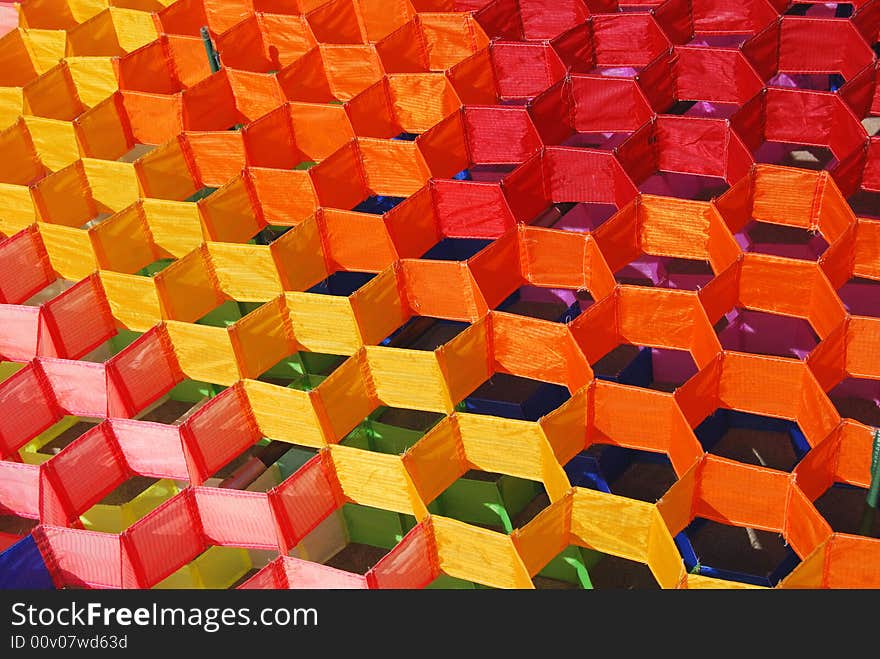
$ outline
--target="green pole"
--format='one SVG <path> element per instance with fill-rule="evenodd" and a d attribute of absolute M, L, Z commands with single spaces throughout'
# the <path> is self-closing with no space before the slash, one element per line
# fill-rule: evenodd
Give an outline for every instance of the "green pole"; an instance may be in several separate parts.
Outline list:
<path fill-rule="evenodd" d="M 201 35 L 209 62 L 211 73 L 217 73 L 221 67 L 219 56 L 214 46 L 207 26 L 203 26 L 200 30 Z"/>
<path fill-rule="evenodd" d="M 875 429 L 872 450 L 871 473 L 871 479 L 864 510 L 863 515 L 859 529 L 859 535 L 870 536 L 877 515 L 878 501 L 880 497 L 880 428 Z"/>

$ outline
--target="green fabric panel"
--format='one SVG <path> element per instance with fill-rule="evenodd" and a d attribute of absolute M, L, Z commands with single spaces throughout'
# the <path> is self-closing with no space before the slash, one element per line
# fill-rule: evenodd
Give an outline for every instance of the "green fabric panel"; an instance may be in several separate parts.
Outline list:
<path fill-rule="evenodd" d="M 322 353 L 302 352 L 299 355 L 306 372 L 317 375 L 328 375 L 347 359 L 345 356 L 331 355 Z"/>
<path fill-rule="evenodd" d="M 232 301 L 227 301 L 198 320 L 197 319 L 196 324 L 224 328 L 230 326 L 242 317 L 242 311 L 237 303 Z"/>
<path fill-rule="evenodd" d="M 278 462 L 279 469 L 282 479 L 286 479 L 298 470 L 316 454 L 316 451 L 312 451 L 302 448 L 293 448 L 286 453 L 282 457 Z"/>
<path fill-rule="evenodd" d="M 117 334 L 109 340 L 111 350 L 114 355 L 118 353 L 130 345 L 142 335 L 142 333 L 123 329 L 119 329 Z"/>
<path fill-rule="evenodd" d="M 425 589 L 439 589 L 443 590 L 447 589 L 451 590 L 458 589 L 475 589 L 476 585 L 471 582 L 443 574 L 441 574 L 430 584 Z"/>
<path fill-rule="evenodd" d="M 374 450 L 381 453 L 396 455 L 402 454 L 416 443 L 424 436 L 424 432 L 420 431 L 405 429 L 375 421 L 370 421 L 368 426 L 372 435 Z"/>
<path fill-rule="evenodd" d="M 358 426 L 353 430 L 344 438 L 340 441 L 340 445 L 344 446 L 357 448 L 368 451 L 371 450 L 371 445 L 369 436 L 362 426 Z"/>
<path fill-rule="evenodd" d="M 352 543 L 364 544 L 376 547 L 390 549 L 394 547 L 404 535 L 400 517 L 398 513 L 355 504 L 345 504 L 342 510 L 349 534 L 349 538 Z"/>
<path fill-rule="evenodd" d="M 579 585 L 587 589 L 592 588 L 589 578 L 585 559 L 582 553 L 582 549 L 576 546 L 569 546 L 561 552 L 537 574 L 540 576 Z"/>
<path fill-rule="evenodd" d="M 502 505 L 501 496 L 496 483 L 472 480 L 462 478 L 453 483 L 438 498 L 446 516 L 465 522 L 499 526 L 503 526 L 502 521 L 496 513 L 485 504 L 495 504 Z"/>
<path fill-rule="evenodd" d="M 515 517 L 537 496 L 542 492 L 541 486 L 537 482 L 505 475 L 499 479 L 498 484 L 502 500 L 508 513 L 511 517 Z"/>
<path fill-rule="evenodd" d="M 197 403 L 206 397 L 210 397 L 216 395 L 214 385 L 202 382 L 190 380 L 185 380 L 174 387 L 169 393 L 170 398 L 177 401 Z"/>

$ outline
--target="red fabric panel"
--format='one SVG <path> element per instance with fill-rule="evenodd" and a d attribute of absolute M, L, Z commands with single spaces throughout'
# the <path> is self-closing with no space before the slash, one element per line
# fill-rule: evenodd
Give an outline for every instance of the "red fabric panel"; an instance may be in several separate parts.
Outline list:
<path fill-rule="evenodd" d="M 530 222 L 551 203 L 545 179 L 545 163 L 546 151 L 533 157 L 517 168 L 506 177 L 502 184 L 502 188 L 515 218 L 517 222 Z"/>
<path fill-rule="evenodd" d="M 573 129 L 579 132 L 620 132 L 633 131 L 651 119 L 653 113 L 646 99 L 635 81 L 597 76 L 574 75 L 571 80 L 571 91 L 573 102 Z"/>
<path fill-rule="evenodd" d="M 578 73 L 589 73 L 596 67 L 596 55 L 593 36 L 593 22 L 587 22 L 562 34 L 551 42 L 553 48 L 568 71 L 573 74 Z"/>
<path fill-rule="evenodd" d="M 57 527 L 46 525 L 38 528 L 36 535 L 37 543 L 57 586 L 68 585 L 101 588 L 122 588 L 121 555 L 121 545 L 119 536 Z"/>
<path fill-rule="evenodd" d="M 726 172 L 726 150 L 729 133 L 727 123 L 722 120 L 686 117 L 661 116 L 657 119 L 655 135 L 658 141 L 658 166 L 660 170 L 723 177 Z"/>
<path fill-rule="evenodd" d="M 424 588 L 439 576 L 440 572 L 432 535 L 424 524 L 419 524 L 409 532 L 393 550 L 376 564 L 366 577 L 373 587 L 383 589 L 415 589 Z"/>
<path fill-rule="evenodd" d="M 781 29 L 778 68 L 782 71 L 813 72 L 826 73 L 839 72 L 848 79 L 873 61 L 873 54 L 870 48 L 860 39 L 857 31 L 849 22 L 836 19 L 823 19 L 806 17 L 786 16 L 781 20 Z"/>
<path fill-rule="evenodd" d="M 730 118 L 731 126 L 740 137 L 743 142 L 751 151 L 755 151 L 765 141 L 764 120 L 767 96 L 762 94 L 756 96 L 751 100 L 742 105 L 738 111 Z"/>
<path fill-rule="evenodd" d="M 185 451 L 194 458 L 195 473 L 191 473 L 191 483 L 200 484 L 260 439 L 260 434 L 249 417 L 246 399 L 238 387 L 230 387 L 203 406 L 184 423 L 182 429 Z"/>
<path fill-rule="evenodd" d="M 269 493 L 269 500 L 286 544 L 284 549 L 288 550 L 297 544 L 340 505 L 336 494 L 338 486 L 332 478 L 332 473 L 320 455 L 313 458 L 279 486 Z"/>
<path fill-rule="evenodd" d="M 573 111 L 572 84 L 570 79 L 565 79 L 547 88 L 532 101 L 528 109 L 533 123 L 544 144 L 559 144 L 567 138 L 575 129 L 572 119 Z"/>
<path fill-rule="evenodd" d="M 868 44 L 872 44 L 878 40 L 878 29 L 880 29 L 880 5 L 876 2 L 866 2 L 860 7 L 850 19 L 852 23 L 862 35 Z"/>
<path fill-rule="evenodd" d="M 596 56 L 596 65 L 601 66 L 625 66 L 640 67 L 646 65 L 670 48 L 671 44 L 657 24 L 650 15 L 637 13 L 620 13 L 622 14 L 600 15 L 593 18 L 593 34 Z"/>
<path fill-rule="evenodd" d="M 877 66 L 873 64 L 868 66 L 847 81 L 838 91 L 841 97 L 858 117 L 863 117 L 876 110 L 872 110 L 875 98 Z"/>
<path fill-rule="evenodd" d="M 675 49 L 676 58 L 674 65 L 676 97 L 682 100 L 700 100 L 716 102 L 743 103 L 761 91 L 763 84 L 759 76 L 739 51 L 715 49 L 696 46 L 680 46 Z"/>
<path fill-rule="evenodd" d="M 868 147 L 867 159 L 865 165 L 862 181 L 862 187 L 868 190 L 876 191 L 880 191 L 880 137 L 875 136 L 870 139 Z"/>
<path fill-rule="evenodd" d="M 473 15 L 490 39 L 500 38 L 504 39 L 519 40 L 523 39 L 523 28 L 518 9 L 518 0 L 492 0 Z"/>
<path fill-rule="evenodd" d="M 694 33 L 694 19 L 691 7 L 691 0 L 666 0 L 653 9 L 653 16 L 664 32 L 676 45 L 688 42 Z"/>
<path fill-rule="evenodd" d="M 38 343 L 41 314 L 40 308 L 36 307 L 5 305 L 0 305 L 0 325 L 3 329 L 0 333 L 0 359 L 7 360 L 23 361 L 32 359 L 38 354 Z"/>
<path fill-rule="evenodd" d="M 262 493 L 246 492 L 224 489 L 199 487 L 192 488 L 206 541 L 213 546 L 233 546 L 260 549 L 279 549 L 279 544 L 274 520 L 267 495 Z"/>
<path fill-rule="evenodd" d="M 58 357 L 70 359 L 80 358 L 116 334 L 115 321 L 97 275 L 93 275 L 76 284 L 44 305 L 45 319 L 59 349 Z"/>
<path fill-rule="evenodd" d="M 27 228 L 0 242 L 0 304 L 20 304 L 51 283 L 55 278 L 39 233 L 35 228 Z"/>
<path fill-rule="evenodd" d="M 237 588 L 241 590 L 273 590 L 286 588 L 287 586 L 282 564 L 283 558 L 279 557 L 271 562 Z"/>
<path fill-rule="evenodd" d="M 0 461 L 0 514 L 11 514 L 34 519 L 39 518 L 39 486 L 40 470 L 38 466 L 10 462 Z"/>
<path fill-rule="evenodd" d="M 207 548 L 193 501 L 192 491 L 188 489 L 157 507 L 154 511 L 131 526 L 124 534 L 128 559 L 132 566 L 140 588 L 151 587 L 199 555 Z"/>
<path fill-rule="evenodd" d="M 737 181 L 747 176 L 754 162 L 751 152 L 737 134 L 733 130 L 727 129 L 728 139 L 725 169 L 725 178 L 729 181 Z"/>
<path fill-rule="evenodd" d="M 830 147 L 841 159 L 862 145 L 865 135 L 859 123 L 836 94 L 808 91 L 771 88 L 767 90 L 766 99 L 765 138 L 769 140 L 811 144 Z"/>
<path fill-rule="evenodd" d="M 28 441 L 51 426 L 61 418 L 50 389 L 44 386 L 41 373 L 38 366 L 31 364 L 0 383 L 0 425 L 0 457 L 7 458 Z"/>
<path fill-rule="evenodd" d="M 109 387 L 118 394 L 124 404 L 124 409 L 111 409 L 112 417 L 131 417 L 152 403 L 183 379 L 182 375 L 172 350 L 167 349 L 159 329 L 153 328 L 140 337 L 134 342 L 106 363 Z"/>
<path fill-rule="evenodd" d="M 103 423 L 85 433 L 44 465 L 44 477 L 56 487 L 56 492 L 65 510 L 63 519 L 52 518 L 45 510 L 40 512 L 42 521 L 50 524 L 67 525 L 102 499 L 111 491 L 128 479 L 129 473 L 124 463 L 118 459 L 117 448 L 109 424 Z"/>
<path fill-rule="evenodd" d="M 40 358 L 38 361 L 54 393 L 58 406 L 64 414 L 89 417 L 106 417 L 108 408 L 107 399 L 105 365 L 85 362 L 73 362 L 56 359 Z"/>
<path fill-rule="evenodd" d="M 668 53 L 664 53 L 644 67 L 637 77 L 640 89 L 655 112 L 665 112 L 675 101 L 673 62 Z"/>
<path fill-rule="evenodd" d="M 156 478 L 167 478 L 183 481 L 190 479 L 183 450 L 179 427 L 156 423 L 118 419 L 112 419 L 110 424 L 124 458 L 131 470 L 141 475 Z"/>
<path fill-rule="evenodd" d="M 626 173 L 635 184 L 639 184 L 659 170 L 659 163 L 657 151 L 655 147 L 656 137 L 655 123 L 650 123 L 637 130 L 632 136 L 617 149 L 617 159 L 623 167 Z"/>
<path fill-rule="evenodd" d="M 741 33 L 745 32 L 752 33 L 760 29 L 776 19 L 777 15 L 772 6 L 764 0 L 693 0 L 692 9 L 696 33 Z"/>
<path fill-rule="evenodd" d="M 551 39 L 561 33 L 585 21 L 590 14 L 582 0 L 518 0 L 518 5 L 525 38 L 531 40 Z"/>
<path fill-rule="evenodd" d="M 500 96 L 506 98 L 533 97 L 563 77 L 565 70 L 559 59 L 547 44 L 495 42 L 490 47 L 491 58 Z"/>
<path fill-rule="evenodd" d="M 284 576 L 288 588 L 293 589 L 368 589 L 367 577 L 350 573 L 330 567 L 290 557 L 281 557 Z"/>
<path fill-rule="evenodd" d="M 622 206 L 629 202 L 637 193 L 635 186 L 610 152 L 606 152 L 564 147 L 548 147 L 546 151 L 545 172 L 551 198 L 555 202 L 582 202 L 607 203 Z"/>
<path fill-rule="evenodd" d="M 500 186 L 492 183 L 453 181 L 437 179 L 430 182 L 434 206 L 440 231 L 443 236 L 454 238 L 496 238 L 515 225 L 516 221 L 510 209 Z"/>
<path fill-rule="evenodd" d="M 464 112 L 465 129 L 470 162 L 476 164 L 498 164 L 521 163 L 541 148 L 541 142 L 525 108 L 493 106 L 491 107 L 465 107 Z"/>

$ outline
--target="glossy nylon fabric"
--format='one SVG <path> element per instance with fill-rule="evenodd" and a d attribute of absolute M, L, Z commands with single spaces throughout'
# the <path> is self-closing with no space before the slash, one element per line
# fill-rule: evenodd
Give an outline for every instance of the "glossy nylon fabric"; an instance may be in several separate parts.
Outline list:
<path fill-rule="evenodd" d="M 801 560 L 780 587 L 879 587 L 878 540 L 835 532 L 814 504 L 833 483 L 869 487 L 873 428 L 840 412 L 828 394 L 844 380 L 879 381 L 880 313 L 854 305 L 880 277 L 880 225 L 857 200 L 880 191 L 877 142 L 860 121 L 877 113 L 878 0 L 855 3 L 850 17 L 816 4 L 800 16 L 783 1 L 670 0 L 622 8 L 610 0 L 478 0 L 26 0 L 0 8 L 0 362 L 0 515 L 37 523 L 32 532 L 0 530 L 3 547 L 30 535 L 57 587 L 227 587 L 222 569 L 238 569 L 247 588 L 422 588 L 446 576 L 484 587 L 532 588 L 544 567 L 571 545 L 646 565 L 663 588 L 741 587 L 739 581 L 688 573 L 673 538 L 697 518 L 780 534 Z M 790 473 L 706 453 L 695 430 L 718 408 L 796 422 L 809 449 Z M 548 499 L 541 513 L 509 534 L 437 512 L 444 493 L 474 470 L 539 483 Z M 667 456 L 677 479 L 655 503 L 572 485 L 566 464 L 599 443 Z M 570 397 L 534 422 L 463 410 L 461 403 L 498 373 L 561 386 Z M 697 369 L 679 387 L 660 391 L 600 377 L 601 359 L 627 344 L 685 355 Z M 297 468 L 254 492 L 218 488 L 214 476 L 265 437 L 318 452 Z M 353 503 L 408 522 L 363 574 L 325 565 L 337 546 L 357 542 L 359 530 L 339 526 Z M 768 355 L 761 336 L 730 349 L 719 326 L 737 312 L 801 320 L 816 337 L 812 350 Z M 374 452 L 348 441 L 380 407 L 435 413 L 441 420 L 403 452 Z M 264 377 L 278 362 L 308 352 L 341 356 L 342 364 L 312 388 L 281 387 Z M 525 288 L 591 301 L 577 317 L 538 318 L 511 312 L 507 301 Z M 464 323 L 463 331 L 426 350 L 386 341 L 406 323 L 426 318 Z M 213 389 L 194 411 L 170 424 L 140 418 L 192 381 Z M 750 232 L 751 223 L 806 232 L 825 246 L 805 256 L 801 243 L 768 249 Z M 101 501 L 133 476 L 175 484 L 119 507 Z M 51 457 L 39 449 L 73 416 L 96 424 Z M 224 66 L 212 75 L 198 30 L 206 25 Z M 36 557 L 19 543 L 0 565 Z M 454 252 L 461 240 L 483 240 L 471 254 Z M 681 261 L 703 263 L 702 274 L 673 269 Z M 331 296 L 336 279 L 348 276 L 357 284 Z M 98 514 L 117 520 L 111 530 L 94 530 Z M 201 321 L 232 304 L 228 322 Z M 786 154 L 808 150 L 818 165 Z"/>

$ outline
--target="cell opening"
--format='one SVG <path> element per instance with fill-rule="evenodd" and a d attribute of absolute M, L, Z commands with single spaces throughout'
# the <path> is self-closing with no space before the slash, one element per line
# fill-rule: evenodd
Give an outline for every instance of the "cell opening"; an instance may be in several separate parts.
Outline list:
<path fill-rule="evenodd" d="M 437 243 L 423 254 L 420 258 L 426 260 L 453 261 L 466 261 L 473 257 L 483 249 L 492 243 L 492 240 L 467 238 L 444 238 Z"/>
<path fill-rule="evenodd" d="M 595 376 L 600 379 L 662 392 L 673 392 L 699 371 L 690 352 L 683 350 L 641 347 L 630 344 L 620 344 L 597 361 L 591 365 Z"/>
<path fill-rule="evenodd" d="M 153 586 L 154 589 L 206 589 L 223 590 L 236 588 L 254 575 L 278 556 L 278 551 L 246 549 L 228 546 L 211 546 L 187 564 L 180 568 L 160 582 Z"/>
<path fill-rule="evenodd" d="M 211 487 L 265 493 L 279 485 L 298 470 L 318 453 L 318 449 L 282 441 L 261 438 L 259 441 L 230 460 L 205 481 L 204 486 Z"/>
<path fill-rule="evenodd" d="M 753 153 L 755 162 L 759 163 L 780 165 L 818 171 L 831 168 L 838 163 L 837 158 L 828 147 L 776 141 L 766 141 Z"/>
<path fill-rule="evenodd" d="M 368 273 L 348 271 L 337 271 L 325 279 L 309 288 L 306 292 L 317 294 L 345 297 L 349 296 L 373 279 L 377 275 L 374 273 Z"/>
<path fill-rule="evenodd" d="M 59 420 L 49 428 L 26 443 L 18 452 L 23 462 L 30 464 L 41 464 L 58 454 L 75 440 L 104 421 L 103 419 L 72 416 L 68 415 Z"/>
<path fill-rule="evenodd" d="M 737 307 L 719 319 L 714 328 L 722 347 L 726 350 L 762 355 L 799 359 L 804 359 L 819 344 L 819 337 L 806 319 Z"/>
<path fill-rule="evenodd" d="M 382 454 L 401 455 L 414 445 L 428 432 L 444 418 L 442 414 L 426 411 L 381 406 L 377 409 L 340 441 L 341 445 L 347 446 Z"/>
<path fill-rule="evenodd" d="M 117 486 L 100 501 L 81 514 L 79 518 L 86 530 L 110 533 L 120 533 L 176 494 L 181 490 L 174 481 L 147 477 L 136 475 Z"/>
<path fill-rule="evenodd" d="M 348 356 L 312 352 L 300 351 L 281 360 L 272 367 L 255 379 L 259 381 L 283 387 L 304 391 L 309 391 L 317 387 L 339 367 L 347 360 Z"/>
<path fill-rule="evenodd" d="M 852 419 L 871 427 L 880 427 L 880 381 L 859 378 L 847 377 L 829 391 L 828 395 L 841 417 Z"/>
<path fill-rule="evenodd" d="M 551 228 L 578 233 L 586 233 L 594 231 L 600 227 L 618 211 L 617 207 L 612 204 L 560 202 L 550 206 L 537 215 L 529 224 L 533 226 Z"/>
<path fill-rule="evenodd" d="M 651 503 L 655 503 L 662 498 L 673 484 L 678 480 L 668 456 L 662 453 L 633 449 L 602 443 L 596 443 L 572 458 L 564 467 L 572 486 L 586 488 Z"/>
<path fill-rule="evenodd" d="M 228 300 L 196 320 L 194 324 L 223 328 L 227 328 L 251 312 L 262 306 L 262 302 L 244 302 Z"/>
<path fill-rule="evenodd" d="M 470 413 L 495 416 L 511 419 L 535 421 L 557 408 L 570 398 L 569 390 L 562 386 L 513 375 L 499 373 L 492 376 L 464 399 L 464 410 Z"/>
<path fill-rule="evenodd" d="M 814 503 L 815 507 L 835 532 L 874 538 L 880 538 L 880 518 L 875 509 L 868 507 L 866 501 L 868 490 L 862 487 L 840 482 L 834 482 Z"/>
<path fill-rule="evenodd" d="M 722 177 L 676 172 L 670 172 L 661 170 L 650 176 L 639 185 L 639 191 L 643 193 L 683 199 L 702 201 L 709 201 L 719 196 L 728 190 L 730 186 Z"/>
<path fill-rule="evenodd" d="M 756 220 L 752 220 L 736 234 L 735 238 L 744 251 L 802 260 L 817 261 L 830 245 L 818 231 L 813 231 L 803 228 L 769 223 Z"/>
<path fill-rule="evenodd" d="M 453 339 L 470 326 L 468 323 L 423 316 L 414 316 L 380 343 L 382 346 L 403 348 L 415 350 L 432 351 Z"/>
<path fill-rule="evenodd" d="M 167 393 L 144 409 L 133 418 L 137 420 L 173 425 L 180 425 L 211 399 L 227 387 L 214 384 L 192 380 L 184 380 L 176 385 Z"/>
<path fill-rule="evenodd" d="M 523 285 L 516 290 L 496 308 L 500 311 L 550 321 L 564 323 L 571 322 L 594 303 L 594 297 L 585 289 L 578 290 L 555 288 L 547 288 L 528 285 Z"/>
<path fill-rule="evenodd" d="M 854 315 L 880 318 L 880 281 L 853 276 L 838 290 L 838 295 L 849 313 Z"/>
<path fill-rule="evenodd" d="M 38 307 L 47 302 L 53 299 L 73 286 L 76 282 L 65 279 L 59 278 L 45 286 L 25 301 L 21 303 L 24 306 Z"/>

